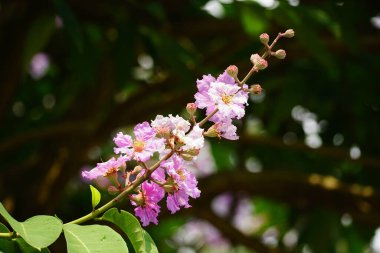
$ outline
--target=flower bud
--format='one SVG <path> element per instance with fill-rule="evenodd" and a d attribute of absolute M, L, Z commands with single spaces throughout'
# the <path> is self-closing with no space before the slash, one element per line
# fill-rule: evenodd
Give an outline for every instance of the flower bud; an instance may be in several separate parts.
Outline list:
<path fill-rule="evenodd" d="M 255 65 L 254 65 L 257 69 L 262 70 L 266 68 L 267 68 L 268 64 L 266 60 L 262 58 L 259 60 L 258 61 Z"/>
<path fill-rule="evenodd" d="M 205 133 L 204 131 L 204 136 L 209 137 L 220 137 L 220 133 L 217 128 L 217 124 L 212 125 Z"/>
<path fill-rule="evenodd" d="M 294 37 L 295 33 L 293 29 L 289 29 L 284 32 L 286 33 L 283 33 L 283 36 L 287 38 L 291 38 Z"/>
<path fill-rule="evenodd" d="M 260 38 L 260 42 L 265 45 L 267 45 L 269 41 L 269 35 L 266 33 L 262 33 L 264 34 L 261 34 L 259 38 Z"/>
<path fill-rule="evenodd" d="M 136 174 L 140 173 L 143 169 L 144 168 L 139 165 L 138 165 L 136 166 L 135 166 L 132 172 L 132 174 Z"/>
<path fill-rule="evenodd" d="M 130 199 L 136 203 L 136 205 L 141 206 L 145 203 L 145 200 L 143 195 L 140 191 L 137 195 L 131 196 L 130 195 Z"/>
<path fill-rule="evenodd" d="M 156 137 L 161 138 L 169 138 L 171 134 L 170 133 L 170 129 L 166 127 L 157 127 L 155 128 L 156 132 Z"/>
<path fill-rule="evenodd" d="M 190 149 L 188 150 L 187 150 L 183 152 L 181 152 L 181 157 L 186 161 L 191 161 L 195 158 L 194 157 L 198 156 L 200 151 L 198 150 L 200 149 Z"/>
<path fill-rule="evenodd" d="M 251 63 L 255 65 L 259 60 L 260 59 L 262 58 L 257 54 L 252 54 L 250 58 Z"/>
<path fill-rule="evenodd" d="M 262 87 L 258 84 L 254 84 L 253 86 L 252 84 L 250 91 L 254 94 L 261 94 L 262 90 Z"/>
<path fill-rule="evenodd" d="M 277 50 L 276 53 L 275 51 L 273 55 L 277 58 L 280 59 L 284 59 L 286 57 L 286 53 L 285 50 L 281 49 Z"/>
<path fill-rule="evenodd" d="M 197 109 L 197 107 L 195 103 L 188 103 L 186 107 L 187 112 L 191 115 L 189 116 L 193 116 L 195 113 Z"/>
<path fill-rule="evenodd" d="M 236 78 L 238 74 L 238 70 L 237 66 L 234 65 L 230 65 L 226 70 L 228 74 L 234 78 Z"/>

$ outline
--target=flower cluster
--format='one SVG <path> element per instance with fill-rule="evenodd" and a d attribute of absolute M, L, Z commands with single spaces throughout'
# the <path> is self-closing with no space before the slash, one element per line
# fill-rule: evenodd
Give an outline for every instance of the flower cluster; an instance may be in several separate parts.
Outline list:
<path fill-rule="evenodd" d="M 195 83 L 198 89 L 194 97 L 196 102 L 187 104 L 186 109 L 189 114 L 189 119 L 174 115 L 165 116 L 159 115 L 150 122 L 144 122 L 136 125 L 132 135 L 121 133 L 117 133 L 114 139 L 115 146 L 114 151 L 116 156 L 105 162 L 97 164 L 95 168 L 89 171 L 83 171 L 82 176 L 88 180 L 97 180 L 101 181 L 108 180 L 108 191 L 112 194 L 119 194 L 114 200 L 118 201 L 127 198 L 135 208 L 135 214 L 140 218 L 142 225 L 146 226 L 150 223 L 158 224 L 157 217 L 160 211 L 159 202 L 166 197 L 166 206 L 171 213 L 176 213 L 181 207 L 190 208 L 189 199 L 199 197 L 201 193 L 197 186 L 197 180 L 191 171 L 198 156 L 205 143 L 204 136 L 223 138 L 231 140 L 235 140 L 239 138 L 236 132 L 237 129 L 233 122 L 240 119 L 244 116 L 250 93 L 257 94 L 262 90 L 260 84 L 255 84 L 250 87 L 245 83 L 253 73 L 265 69 L 268 65 L 266 57 L 273 56 L 281 60 L 287 55 L 283 49 L 272 52 L 272 48 L 279 38 L 294 36 L 294 30 L 288 30 L 284 33 L 280 33 L 269 46 L 269 36 L 265 34 L 260 35 L 260 41 L 264 44 L 266 51 L 263 55 L 253 54 L 250 58 L 253 65 L 251 70 L 241 82 L 238 78 L 238 68 L 232 65 L 216 78 L 210 75 L 205 75 Z M 196 120 L 197 109 L 205 109 L 205 118 L 200 121 Z M 207 120 L 213 124 L 207 129 L 203 128 Z M 127 169 L 127 163 L 138 165 L 132 169 Z"/>

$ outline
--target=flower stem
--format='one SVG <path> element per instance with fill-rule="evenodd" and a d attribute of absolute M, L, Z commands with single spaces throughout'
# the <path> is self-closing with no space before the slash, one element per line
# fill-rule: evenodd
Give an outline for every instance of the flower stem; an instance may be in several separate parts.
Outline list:
<path fill-rule="evenodd" d="M 271 51 L 274 46 L 283 35 L 281 34 L 283 33 L 278 33 L 277 37 L 276 37 L 270 45 L 266 47 L 266 50 L 261 57 L 262 58 L 264 59 L 268 57 L 269 56 Z M 259 71 L 253 66 L 251 69 L 242 81 L 240 82 L 239 83 L 240 86 L 244 84 L 252 75 L 254 73 Z"/>
<path fill-rule="evenodd" d="M 215 109 L 215 110 L 201 121 L 198 123 L 199 127 L 200 127 L 206 123 L 210 118 L 218 112 L 218 109 Z"/>
<path fill-rule="evenodd" d="M 161 162 L 162 162 L 170 158 L 174 153 L 173 149 L 171 152 L 166 155 L 156 163 L 152 166 L 149 169 L 143 176 L 137 178 L 133 183 L 117 196 L 104 205 L 99 208 L 94 210 L 90 213 L 75 220 L 71 221 L 65 224 L 80 224 L 93 219 L 95 218 L 112 207 L 123 199 L 129 194 L 134 191 L 137 187 L 150 177 L 151 174 L 160 166 Z"/>
<path fill-rule="evenodd" d="M 3 233 L 0 233 L 0 238 L 9 239 L 13 238 L 15 235 L 15 233 L 13 232 L 7 232 Z"/>

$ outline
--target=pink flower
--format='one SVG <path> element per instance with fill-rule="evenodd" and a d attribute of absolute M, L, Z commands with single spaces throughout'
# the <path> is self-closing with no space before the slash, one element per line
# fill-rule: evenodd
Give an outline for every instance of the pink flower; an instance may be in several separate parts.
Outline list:
<path fill-rule="evenodd" d="M 168 176 L 167 182 L 173 185 L 172 192 L 168 194 L 167 202 L 167 206 L 171 213 L 174 213 L 179 210 L 181 206 L 187 208 L 191 206 L 188 204 L 189 198 L 187 197 L 198 198 L 200 195 L 200 191 L 197 187 L 197 181 L 194 175 L 188 170 L 184 167 L 184 163 L 182 159 L 177 155 L 173 155 L 172 158 L 166 161 L 161 164 L 161 168 L 164 168 Z"/>
<path fill-rule="evenodd" d="M 204 141 L 203 133 L 203 129 L 196 125 L 189 131 L 191 126 L 190 122 L 177 115 L 175 117 L 171 115 L 167 117 L 163 117 L 162 115 L 158 115 L 155 120 L 153 120 L 151 124 L 152 126 L 160 136 L 166 136 L 167 139 L 172 139 L 176 142 L 174 144 L 177 151 L 182 151 L 197 150 L 203 147 Z M 168 150 L 165 151 L 168 152 Z"/>
<path fill-rule="evenodd" d="M 230 85 L 220 82 L 213 82 L 210 86 L 208 93 L 212 101 L 215 105 L 218 110 L 217 114 L 215 118 L 219 118 L 223 121 L 226 119 L 231 119 L 235 118 L 239 119 L 243 117 L 245 113 L 244 109 L 247 102 L 248 97 L 243 94 L 239 91 L 241 87 L 237 86 Z"/>
<path fill-rule="evenodd" d="M 180 189 L 174 193 L 169 193 L 167 197 L 167 207 L 170 211 L 172 214 L 180 210 L 180 206 L 184 206 L 186 208 L 192 207 L 188 204 L 189 198 L 189 196 L 184 190 Z"/>
<path fill-rule="evenodd" d="M 239 139 L 239 136 L 237 136 L 236 131 L 237 129 L 235 125 L 233 125 L 231 120 L 228 120 L 223 122 L 217 123 L 217 124 L 216 128 L 219 133 L 220 136 L 226 139 L 232 140 L 236 140 Z"/>
<path fill-rule="evenodd" d="M 218 112 L 209 120 L 216 123 L 218 122 L 236 118 L 239 119 L 243 117 L 245 113 L 245 107 L 247 104 L 248 96 L 248 92 L 244 91 L 241 87 L 236 84 L 234 79 L 226 71 L 219 76 L 216 80 L 210 76 L 203 76 L 203 79 L 197 81 L 198 92 L 195 95 L 195 103 L 199 109 L 206 109 L 206 115 L 210 114 L 218 108 Z M 249 88 L 244 83 L 243 88 Z"/>
<path fill-rule="evenodd" d="M 133 159 L 144 162 L 150 159 L 156 151 L 164 150 L 164 140 L 156 137 L 156 131 L 150 126 L 148 122 L 144 122 L 135 126 L 134 131 L 135 138 L 133 140 L 131 136 L 119 132 L 114 139 L 114 141 L 117 147 L 113 149 L 116 154 L 125 154 L 129 160 Z"/>
<path fill-rule="evenodd" d="M 151 222 L 157 225 L 158 223 L 157 216 L 160 211 L 160 207 L 157 203 L 165 196 L 164 190 L 159 186 L 154 183 L 149 183 L 146 181 L 142 183 L 140 193 L 136 195 L 132 195 L 132 197 L 139 200 L 139 204 L 134 201 L 130 201 L 132 205 L 137 206 L 134 210 L 135 211 L 135 215 L 139 217 L 141 221 L 143 226 L 147 226 Z"/>
<path fill-rule="evenodd" d="M 89 171 L 83 171 L 81 174 L 83 178 L 90 180 L 92 180 L 102 176 L 104 177 L 112 174 L 117 172 L 121 167 L 125 167 L 126 165 L 127 158 L 123 156 L 120 157 L 116 159 L 113 157 L 107 161 L 102 163 L 98 163 L 96 167 L 93 169 Z"/>

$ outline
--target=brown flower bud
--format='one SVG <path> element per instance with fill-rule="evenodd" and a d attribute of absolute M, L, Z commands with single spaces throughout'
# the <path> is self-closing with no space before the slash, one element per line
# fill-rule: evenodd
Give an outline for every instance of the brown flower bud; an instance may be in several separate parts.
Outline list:
<path fill-rule="evenodd" d="M 291 38 L 294 37 L 295 33 L 293 29 L 289 29 L 284 32 L 286 33 L 283 33 L 283 36 L 287 38 Z"/>
<path fill-rule="evenodd" d="M 235 78 L 236 78 L 238 74 L 238 70 L 237 66 L 234 65 L 230 65 L 226 70 L 229 75 Z"/>
<path fill-rule="evenodd" d="M 250 91 L 254 94 L 261 94 L 262 90 L 262 87 L 258 84 L 254 84 L 253 86 L 252 84 Z"/>
<path fill-rule="evenodd" d="M 269 35 L 266 33 L 262 33 L 264 34 L 261 34 L 259 38 L 260 38 L 260 42 L 265 45 L 267 45 L 269 41 Z"/>

